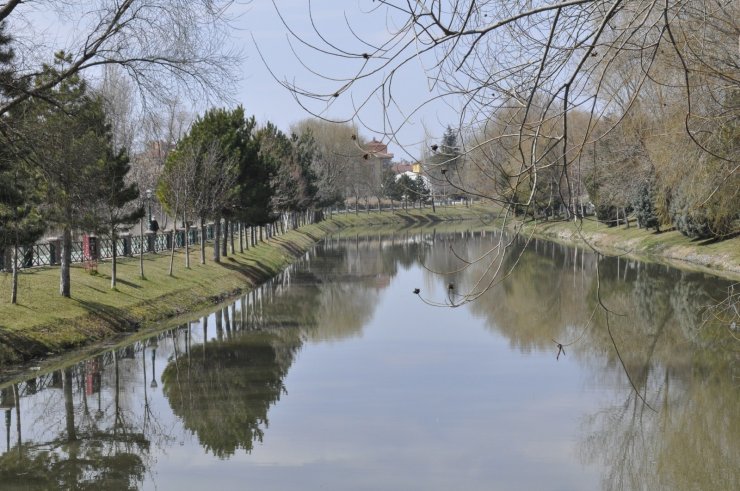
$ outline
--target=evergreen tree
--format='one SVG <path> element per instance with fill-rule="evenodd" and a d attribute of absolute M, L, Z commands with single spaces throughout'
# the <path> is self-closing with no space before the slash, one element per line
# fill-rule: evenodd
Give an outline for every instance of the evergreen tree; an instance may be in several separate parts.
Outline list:
<path fill-rule="evenodd" d="M 62 233 L 61 249 L 60 294 L 65 297 L 71 297 L 70 272 L 72 237 L 73 231 L 97 226 L 96 217 L 96 197 L 101 186 L 100 163 L 105 157 L 109 142 L 109 136 L 101 101 L 89 95 L 86 82 L 78 76 L 72 76 L 47 91 L 49 100 L 55 100 L 54 104 L 47 103 L 43 98 L 28 99 L 19 109 L 25 114 L 23 133 L 27 139 L 29 151 L 28 159 L 41 174 L 46 185 L 44 198 L 43 211 L 50 224 L 56 226 Z M 61 52 L 56 56 L 54 65 L 45 65 L 43 73 L 36 76 L 35 84 L 42 87 L 49 79 L 55 79 L 71 59 Z"/>
<path fill-rule="evenodd" d="M 460 166 L 462 159 L 459 145 L 457 135 L 450 125 L 448 125 L 439 144 L 436 144 L 431 147 L 433 152 L 426 160 L 425 171 L 425 175 L 429 178 L 430 192 L 434 190 L 434 194 L 446 197 L 450 195 L 459 193 L 463 187 L 460 175 Z"/>
<path fill-rule="evenodd" d="M 383 168 L 382 184 L 383 194 L 384 197 L 390 199 L 393 207 L 393 201 L 399 201 L 403 198 L 396 180 L 396 175 L 390 167 Z"/>
<path fill-rule="evenodd" d="M 12 270 L 11 304 L 17 303 L 19 254 L 19 249 L 22 245 L 31 246 L 44 233 L 44 226 L 39 207 L 41 199 L 41 191 L 37 172 L 24 161 L 28 148 L 22 134 L 18 129 L 21 125 L 18 119 L 17 111 L 11 111 L 0 117 L 0 259 L 9 259 L 10 264 L 5 266 Z M 5 34 L 5 23 L 0 22 L 0 99 L 13 94 L 20 88 L 11 65 L 15 55 L 10 47 L 11 37 Z M 12 254 L 5 254 L 7 249 L 12 250 Z"/>
<path fill-rule="evenodd" d="M 416 196 L 416 188 L 415 181 L 406 174 L 402 174 L 400 178 L 397 180 L 396 185 L 401 198 L 404 203 L 404 208 L 408 207 L 408 200 L 414 201 Z"/>
<path fill-rule="evenodd" d="M 441 153 L 447 156 L 453 157 L 460 155 L 460 150 L 457 139 L 457 135 L 454 131 L 450 125 L 448 125 L 443 135 L 440 150 Z"/>
<path fill-rule="evenodd" d="M 633 203 L 633 206 L 639 226 L 646 229 L 653 228 L 660 233 L 660 224 L 655 205 L 655 179 L 654 174 L 651 174 L 648 180 L 642 183 L 637 192 L 636 197 Z"/>
<path fill-rule="evenodd" d="M 45 228 L 40 209 L 41 197 L 41 190 L 38 186 L 38 174 L 10 151 L 15 145 L 7 145 L 3 138 L 0 138 L 0 183 L 4 186 L 0 190 L 0 254 L 10 261 L 6 267 L 12 271 L 11 304 L 17 304 L 19 265 L 21 260 L 19 253 L 21 246 L 31 247 L 43 234 Z M 4 250 L 11 252 L 5 255 Z"/>
<path fill-rule="evenodd" d="M 426 204 L 430 202 L 431 192 L 425 180 L 422 176 L 418 176 L 414 181 L 414 191 L 418 199 L 421 204 Z"/>
<path fill-rule="evenodd" d="M 4 22 L 0 22 L 0 101 L 16 94 L 21 88 L 21 83 L 18 79 L 17 75 L 12 65 L 15 55 L 14 51 L 11 46 L 12 42 L 12 37 L 6 33 L 7 24 Z M 4 121 L 4 118 L 0 118 L 0 121 Z"/>
<path fill-rule="evenodd" d="M 271 203 L 274 191 L 271 181 L 272 168 L 268 162 L 260 157 L 260 141 L 257 135 L 255 117 L 245 119 L 245 139 L 243 148 L 240 154 L 236 210 L 239 220 L 250 226 L 262 226 L 274 219 Z M 244 118 L 243 109 L 240 117 Z"/>
<path fill-rule="evenodd" d="M 292 148 L 292 155 L 293 179 L 296 183 L 297 191 L 295 209 L 299 211 L 304 211 L 312 209 L 316 206 L 318 192 L 317 177 L 313 169 L 313 163 L 317 156 L 317 146 L 316 141 L 309 130 L 298 135 L 293 134 L 291 138 Z"/>
<path fill-rule="evenodd" d="M 272 199 L 272 207 L 280 213 L 303 212 L 313 209 L 317 202 L 318 189 L 316 176 L 312 165 L 316 155 L 316 143 L 310 131 L 303 132 L 299 135 L 293 134 L 289 138 L 272 124 L 268 122 L 267 126 L 260 131 L 260 154 L 272 171 L 272 184 L 274 191 Z"/>

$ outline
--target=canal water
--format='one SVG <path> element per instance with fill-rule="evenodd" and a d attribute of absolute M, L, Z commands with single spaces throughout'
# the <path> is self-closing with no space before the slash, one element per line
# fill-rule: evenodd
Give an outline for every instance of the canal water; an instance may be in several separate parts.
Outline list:
<path fill-rule="evenodd" d="M 545 242 L 516 243 L 504 251 L 497 247 L 509 240 L 491 232 L 440 233 L 428 229 L 377 236 L 337 236 L 327 239 L 285 272 L 244 297 L 172 329 L 51 372 L 31 372 L 27 379 L 0 387 L 0 489 L 298 490 L 740 490 L 740 335 L 730 327 L 731 314 L 722 303 L 730 284 L 717 278 L 619 258 L 600 258 L 586 251 Z M 473 303 L 463 303 L 466 294 L 480 295 Z"/>

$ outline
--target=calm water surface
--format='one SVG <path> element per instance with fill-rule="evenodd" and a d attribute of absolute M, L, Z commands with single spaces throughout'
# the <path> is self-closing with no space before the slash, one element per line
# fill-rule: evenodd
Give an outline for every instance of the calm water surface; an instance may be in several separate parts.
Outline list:
<path fill-rule="evenodd" d="M 469 306 L 439 309 L 423 302 L 458 302 L 457 292 L 480 290 L 489 280 L 484 261 L 444 278 L 430 271 L 453 271 L 463 263 L 454 257 L 473 259 L 496 244 L 498 236 L 490 234 L 446 234 L 402 232 L 394 236 L 332 237 L 287 271 L 249 295 L 169 331 L 49 373 L 39 371 L 25 381 L 3 386 L 0 393 L 0 489 L 295 490 L 740 490 L 740 341 L 733 339 L 724 312 L 703 309 L 721 299 L 729 284 L 715 278 L 622 259 L 606 259 L 548 243 L 532 243 L 525 252 L 516 246 L 499 264 L 505 272 L 519 258 L 512 275 Z M 610 315 L 597 306 L 597 290 Z"/>

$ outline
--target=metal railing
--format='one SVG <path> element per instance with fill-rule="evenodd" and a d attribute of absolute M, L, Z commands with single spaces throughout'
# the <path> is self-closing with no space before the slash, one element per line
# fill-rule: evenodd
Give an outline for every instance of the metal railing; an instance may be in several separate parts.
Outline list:
<path fill-rule="evenodd" d="M 171 230 L 159 233 L 149 232 L 142 236 L 123 234 L 114 242 L 117 257 L 129 257 L 136 256 L 142 253 L 159 252 L 172 249 L 173 232 Z M 23 269 L 38 267 L 59 265 L 61 260 L 61 239 L 30 245 L 19 246 L 18 254 L 18 268 Z M 184 248 L 186 237 L 189 245 L 200 245 L 200 238 L 204 229 L 207 242 L 213 241 L 215 234 L 215 224 L 208 224 L 203 230 L 199 227 L 191 227 L 187 232 L 183 229 L 177 230 L 174 235 L 175 249 Z M 94 260 L 110 259 L 113 255 L 113 241 L 109 238 L 98 238 Z M 83 241 L 72 241 L 71 256 L 71 263 L 83 263 L 86 259 L 83 248 Z M 13 248 L 0 249 L 0 271 L 8 271 L 12 269 Z M 249 227 L 245 227 L 235 222 L 228 233 L 221 231 L 224 238 L 232 234 L 239 234 L 241 228 L 248 231 Z"/>
<path fill-rule="evenodd" d="M 117 238 L 115 245 L 117 257 L 132 257 L 144 253 L 153 253 L 172 249 L 172 240 L 175 240 L 175 249 L 184 248 L 186 239 L 189 245 L 199 245 L 201 234 L 205 232 L 205 242 L 211 242 L 215 239 L 216 226 L 212 223 L 203 227 L 193 226 L 186 232 L 183 228 L 176 230 L 173 237 L 173 231 L 169 230 L 160 233 L 148 232 L 143 235 L 135 235 L 123 234 Z M 61 239 L 19 246 L 17 268 L 22 269 L 59 265 L 61 260 Z M 85 253 L 82 240 L 72 242 L 71 255 L 71 263 L 84 263 L 90 260 L 103 260 L 111 258 L 114 245 L 110 238 L 96 238 L 96 246 L 92 257 Z M 314 223 L 315 209 L 302 212 L 286 212 L 275 222 L 264 226 L 270 228 L 271 232 L 265 232 L 265 237 L 272 235 L 281 227 L 285 230 L 294 228 L 303 224 Z M 380 206 L 361 203 L 357 206 L 347 206 L 342 209 L 336 208 L 331 212 L 323 210 L 324 215 L 335 213 L 366 213 L 401 209 L 399 205 L 391 206 L 384 204 Z M 242 233 L 248 244 L 253 231 L 257 230 L 261 227 L 247 226 L 238 222 L 231 222 L 228 232 L 221 227 L 221 238 L 227 240 Z M 0 246 L 0 271 L 12 271 L 13 248 Z"/>

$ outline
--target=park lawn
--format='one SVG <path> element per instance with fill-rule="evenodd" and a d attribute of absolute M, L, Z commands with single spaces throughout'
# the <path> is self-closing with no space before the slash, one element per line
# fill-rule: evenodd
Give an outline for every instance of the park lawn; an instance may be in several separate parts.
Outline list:
<path fill-rule="evenodd" d="M 110 289 L 110 261 L 99 262 L 97 274 L 90 274 L 79 264 L 71 268 L 71 298 L 63 298 L 58 294 L 59 267 L 38 268 L 22 271 L 19 280 L 18 305 L 10 304 L 11 274 L 0 274 L 0 343 L 16 350 L 22 359 L 53 353 L 121 332 L 131 332 L 161 320 L 215 303 L 227 296 L 245 291 L 275 274 L 290 263 L 294 257 L 314 244 L 317 238 L 298 231 L 291 231 L 247 251 L 222 258 L 221 265 L 211 261 L 212 248 L 207 246 L 206 265 L 199 264 L 199 248 L 191 250 L 191 269 L 184 268 L 184 250 L 175 251 L 173 277 L 168 275 L 170 256 L 164 253 L 144 255 L 145 279 L 139 278 L 139 257 L 118 259 L 117 289 Z M 16 357 L 6 351 L 0 350 L 0 361 L 13 361 Z"/>

